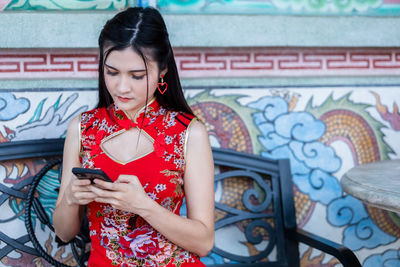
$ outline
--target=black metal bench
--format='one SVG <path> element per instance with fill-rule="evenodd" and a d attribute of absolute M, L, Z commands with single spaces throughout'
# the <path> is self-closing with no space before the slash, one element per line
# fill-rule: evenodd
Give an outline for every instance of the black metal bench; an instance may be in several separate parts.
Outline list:
<path fill-rule="evenodd" d="M 240 255 L 230 252 L 224 247 L 215 246 L 209 256 L 205 259 L 209 266 L 219 266 L 227 264 L 231 266 L 288 266 L 293 267 L 300 266 L 299 259 L 299 242 L 303 243 L 334 256 L 346 267 L 354 267 L 361 266 L 355 255 L 346 247 L 297 228 L 293 194 L 293 187 L 288 160 L 271 160 L 258 156 L 235 152 L 230 150 L 213 148 L 213 154 L 216 170 L 215 180 L 218 196 L 216 201 L 215 222 L 216 231 L 233 226 L 241 230 L 246 239 L 246 243 L 253 247 L 258 244 L 262 244 L 265 248 L 251 251 L 250 255 Z M 14 240 L 1 231 L 0 239 L 8 245 L 0 249 L 0 260 L 14 249 L 42 257 L 55 266 L 70 266 L 54 258 L 55 252 L 49 253 L 46 245 L 38 239 L 33 225 L 39 223 L 48 227 L 49 231 L 53 231 L 49 215 L 53 210 L 42 206 L 38 189 L 43 178 L 51 171 L 59 179 L 61 171 L 61 161 L 64 139 L 59 139 L 36 140 L 6 143 L 0 144 L 0 161 L 7 161 L 25 158 L 42 158 L 49 159 L 39 171 L 26 179 L 10 188 L 1 184 L 0 204 L 4 203 L 8 198 L 13 197 L 25 200 L 25 224 L 28 234 Z M 68 244 L 58 242 L 62 249 L 70 250 L 75 260 L 75 265 L 83 266 L 89 254 L 89 242 L 87 225 L 83 224 L 80 234 Z M 21 190 L 29 185 L 28 193 Z M 26 245 L 30 240 L 35 248 Z"/>

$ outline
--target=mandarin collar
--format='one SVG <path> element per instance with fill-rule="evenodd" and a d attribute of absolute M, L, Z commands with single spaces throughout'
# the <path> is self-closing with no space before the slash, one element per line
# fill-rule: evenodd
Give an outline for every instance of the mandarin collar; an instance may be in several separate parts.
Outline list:
<path fill-rule="evenodd" d="M 141 127 L 143 117 L 143 113 L 146 112 L 146 114 L 143 123 L 143 127 L 147 126 L 151 122 L 160 114 L 160 106 L 154 95 L 148 102 L 147 105 L 143 106 L 135 115 L 133 118 L 125 111 L 117 107 L 115 103 L 112 104 L 111 107 L 113 111 L 114 117 L 119 125 L 126 129 L 137 126 L 137 127 Z"/>

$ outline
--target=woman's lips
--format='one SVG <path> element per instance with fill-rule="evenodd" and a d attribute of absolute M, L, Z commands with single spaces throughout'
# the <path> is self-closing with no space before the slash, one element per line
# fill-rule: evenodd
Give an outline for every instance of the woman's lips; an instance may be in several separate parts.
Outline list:
<path fill-rule="evenodd" d="M 127 102 L 131 100 L 131 98 L 127 98 L 118 96 L 118 100 L 122 102 Z"/>

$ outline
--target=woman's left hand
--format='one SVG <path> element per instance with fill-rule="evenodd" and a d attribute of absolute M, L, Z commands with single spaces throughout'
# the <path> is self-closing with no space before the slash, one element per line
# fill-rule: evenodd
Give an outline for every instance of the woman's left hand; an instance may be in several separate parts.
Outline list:
<path fill-rule="evenodd" d="M 147 200 L 150 200 L 150 198 L 145 191 L 139 180 L 137 176 L 131 175 L 120 175 L 114 183 L 108 182 L 103 181 L 99 179 L 94 180 L 95 185 L 92 186 L 92 190 L 97 196 L 94 200 L 101 203 L 107 203 L 114 207 L 114 208 L 134 213 L 140 215 L 140 211 L 144 209 Z"/>

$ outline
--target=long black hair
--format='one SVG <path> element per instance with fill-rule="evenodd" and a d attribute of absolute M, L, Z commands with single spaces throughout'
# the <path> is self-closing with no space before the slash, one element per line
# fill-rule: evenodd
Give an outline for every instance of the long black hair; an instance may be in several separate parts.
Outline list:
<path fill-rule="evenodd" d="M 150 59 L 156 61 L 158 65 L 159 71 L 164 70 L 167 66 L 168 70 L 164 77 L 164 81 L 168 84 L 167 90 L 162 94 L 156 89 L 155 96 L 158 102 L 167 110 L 182 111 L 194 115 L 184 97 L 178 74 L 173 52 L 164 20 L 161 15 L 155 8 L 149 7 L 144 8 L 140 7 L 132 7 L 124 10 L 116 15 L 111 19 L 107 21 L 100 34 L 98 42 L 100 50 L 99 65 L 99 84 L 98 88 L 99 92 L 99 101 L 97 107 L 107 107 L 114 102 L 107 89 L 104 78 L 104 64 L 110 52 L 116 50 L 118 51 L 130 47 L 141 56 L 145 64 L 147 84 L 147 89 L 146 106 L 148 98 L 148 77 L 147 60 Z M 104 52 L 105 47 L 110 48 Z"/>

